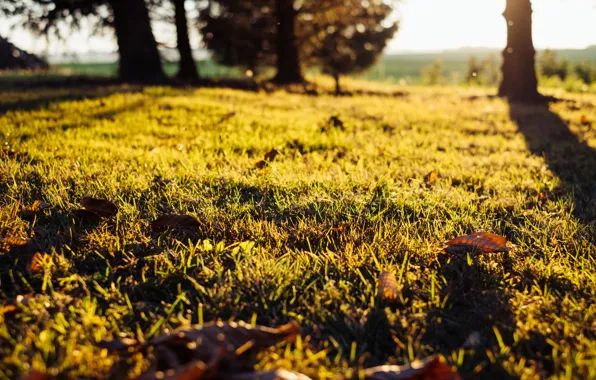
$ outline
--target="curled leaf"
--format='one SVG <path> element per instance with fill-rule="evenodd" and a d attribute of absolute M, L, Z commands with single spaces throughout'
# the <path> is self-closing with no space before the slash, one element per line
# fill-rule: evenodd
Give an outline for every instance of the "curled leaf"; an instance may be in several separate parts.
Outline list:
<path fill-rule="evenodd" d="M 365 370 L 363 374 L 365 379 L 374 380 L 394 380 L 417 379 L 421 380 L 425 379 L 440 380 L 461 380 L 460 375 L 452 370 L 448 365 L 440 361 L 437 357 L 432 356 L 425 359 L 413 362 L 408 365 L 401 366 L 393 365 L 386 365 L 369 368 Z"/>
<path fill-rule="evenodd" d="M 506 246 L 507 242 L 506 238 L 501 236 L 485 232 L 479 232 L 469 235 L 461 236 L 449 241 L 445 242 L 446 246 L 445 251 L 449 253 L 454 253 L 477 252 L 481 253 L 502 252 L 508 252 L 510 249 Z"/>
<path fill-rule="evenodd" d="M 378 294 L 381 300 L 388 301 L 392 302 L 397 300 L 399 293 L 399 288 L 398 283 L 393 273 L 388 271 L 384 271 L 379 274 L 378 285 Z"/>
<path fill-rule="evenodd" d="M 189 215 L 184 215 L 171 214 L 167 215 L 164 215 L 151 222 L 151 227 L 154 232 L 160 232 L 171 229 L 176 230 L 190 230 L 199 228 L 200 224 L 197 219 Z"/>
<path fill-rule="evenodd" d="M 116 205 L 112 202 L 108 200 L 91 198 L 92 197 L 84 197 L 80 200 L 80 204 L 88 211 L 96 214 L 103 218 L 107 218 L 111 217 L 117 213 L 118 209 Z"/>
<path fill-rule="evenodd" d="M 438 178 L 439 174 L 439 173 L 437 170 L 433 170 L 424 176 L 424 181 L 427 186 L 430 186 L 434 184 Z"/>
<path fill-rule="evenodd" d="M 273 161 L 280 153 L 279 151 L 274 148 L 273 149 L 266 153 L 264 157 L 264 160 L 267 161 Z"/>
<path fill-rule="evenodd" d="M 38 273 L 42 270 L 45 257 L 45 255 L 41 254 L 37 251 L 31 258 L 28 265 L 27 266 L 27 272 L 30 274 L 34 274 Z"/>

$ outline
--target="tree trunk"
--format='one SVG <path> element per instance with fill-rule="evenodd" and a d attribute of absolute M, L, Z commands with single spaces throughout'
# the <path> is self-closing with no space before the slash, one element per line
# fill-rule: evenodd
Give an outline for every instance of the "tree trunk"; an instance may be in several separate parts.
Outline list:
<path fill-rule="evenodd" d="M 340 76 L 338 73 L 334 73 L 333 76 L 333 77 L 335 81 L 335 95 L 340 95 L 341 93 L 340 80 Z"/>
<path fill-rule="evenodd" d="M 196 64 L 192 55 L 192 49 L 190 45 L 187 19 L 185 5 L 185 0 L 173 0 L 175 8 L 175 20 L 177 36 L 177 46 L 180 55 L 179 70 L 177 74 L 177 78 L 190 81 L 197 81 L 199 78 L 199 73 L 197 69 Z"/>
<path fill-rule="evenodd" d="M 505 97 L 514 102 L 534 102 L 541 99 L 537 89 L 537 80 L 535 68 L 535 51 L 532 39 L 532 10 L 530 0 L 507 0 L 505 12 L 503 14 L 507 22 L 507 46 L 503 52 L 503 62 L 502 69 L 503 77 L 499 89 L 499 96 Z"/>
<path fill-rule="evenodd" d="M 160 56 L 157 48 L 157 44 L 152 31 L 147 7 L 144 0 L 110 0 L 114 19 L 114 26 L 118 44 L 120 57 L 119 66 L 119 79 L 126 82 L 165 82 L 165 75 L 162 68 Z"/>
<path fill-rule="evenodd" d="M 275 0 L 275 13 L 277 21 L 277 33 L 276 37 L 277 43 L 277 73 L 274 81 L 280 84 L 299 83 L 305 82 L 301 70 L 295 32 L 295 24 L 297 12 L 294 8 L 294 0 Z"/>

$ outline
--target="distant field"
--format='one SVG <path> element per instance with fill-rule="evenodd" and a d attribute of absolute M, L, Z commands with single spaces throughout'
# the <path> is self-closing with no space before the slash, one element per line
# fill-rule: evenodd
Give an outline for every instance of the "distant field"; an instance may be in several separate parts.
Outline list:
<path fill-rule="evenodd" d="M 61 374 L 63 378 L 107 378 L 118 358 L 97 344 L 104 339 L 134 338 L 142 341 L 191 324 L 233 320 L 270 326 L 296 321 L 301 325 L 300 339 L 262 351 L 255 359 L 258 370 L 281 368 L 302 372 L 316 379 L 357 379 L 361 367 L 388 363 L 401 365 L 433 354 L 469 379 L 596 379 L 596 95 L 559 94 L 560 100 L 547 106 L 510 105 L 485 90 L 456 87 L 426 88 L 345 81 L 354 96 L 308 95 L 277 90 L 271 94 L 224 89 L 186 89 L 163 87 L 113 87 L 0 91 L 0 327 L 0 379 L 15 379 L 32 368 Z M 443 241 L 479 230 L 507 237 L 510 253 L 442 252 Z M 95 220 L 79 210 L 84 196 L 109 199 L 119 207 L 115 216 Z M 197 219 L 189 228 L 166 231 L 152 229 L 151 222 L 166 214 L 185 214 Z M 397 278 L 395 304 L 379 302 L 376 284 L 380 271 L 391 271 Z M 149 368 L 150 352 L 130 357 L 130 376 Z M 25 210 L 39 199 L 51 207 L 36 213 Z M 358 95 L 357 90 L 374 91 L 375 95 Z"/>
<path fill-rule="evenodd" d="M 419 54 L 387 55 L 382 58 L 377 65 L 365 72 L 354 76 L 369 80 L 393 83 L 403 82 L 415 84 L 420 82 L 421 69 L 430 65 L 440 58 L 443 62 L 443 76 L 446 83 L 456 84 L 461 82 L 464 78 L 467 68 L 469 56 L 473 56 L 481 60 L 492 54 L 500 61 L 500 52 L 496 50 L 483 49 L 476 51 L 462 51 L 448 52 L 444 54 Z M 54 67 L 63 72 L 81 75 L 115 76 L 117 67 L 116 63 L 102 63 L 100 64 L 59 64 Z M 219 65 L 209 60 L 204 60 L 197 63 L 201 73 L 204 77 L 229 76 L 235 77 L 244 75 L 243 69 L 231 68 Z M 563 50 L 558 53 L 561 58 L 567 58 L 571 64 L 579 63 L 587 60 L 596 63 L 596 47 L 584 50 Z M 177 69 L 177 63 L 167 63 L 163 66 L 169 75 L 174 75 Z"/>

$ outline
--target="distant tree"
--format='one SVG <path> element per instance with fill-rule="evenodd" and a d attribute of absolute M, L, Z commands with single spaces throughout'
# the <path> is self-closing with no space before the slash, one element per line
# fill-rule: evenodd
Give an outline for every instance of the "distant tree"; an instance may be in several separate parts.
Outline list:
<path fill-rule="evenodd" d="M 569 64 L 567 60 L 559 60 L 555 51 L 549 49 L 545 49 L 542 53 L 539 61 L 539 65 L 541 74 L 547 77 L 558 77 L 562 80 L 565 80 L 568 74 Z"/>
<path fill-rule="evenodd" d="M 299 7 L 294 0 L 275 0 L 275 8 L 274 13 L 277 27 L 276 32 L 276 48 L 277 56 L 276 63 L 277 73 L 274 80 L 279 84 L 300 83 L 304 81 L 300 63 L 299 48 L 296 32 L 296 24 Z"/>
<path fill-rule="evenodd" d="M 236 0 L 211 0 L 199 14 L 199 27 L 203 40 L 204 46 L 212 53 L 213 57 L 218 63 L 229 66 L 239 66 L 249 70 L 255 75 L 263 67 L 275 65 L 275 19 L 273 15 L 273 2 L 269 0 L 240 1 Z"/>
<path fill-rule="evenodd" d="M 532 10 L 530 0 L 506 0 L 506 8 L 503 15 L 507 23 L 507 45 L 503 52 L 502 79 L 499 89 L 499 96 L 506 97 L 511 101 L 528 102 L 533 102 L 541 98 L 538 92 L 538 86 L 535 68 L 535 51 L 532 38 Z"/>
<path fill-rule="evenodd" d="M 437 59 L 434 63 L 421 69 L 421 76 L 423 84 L 428 85 L 437 85 L 441 83 L 443 78 L 443 71 L 444 65 L 442 59 Z"/>
<path fill-rule="evenodd" d="M 494 85 L 498 84 L 500 76 L 498 65 L 497 58 L 494 53 L 490 53 L 482 62 L 482 80 L 484 84 L 490 85 Z"/>
<path fill-rule="evenodd" d="M 478 83 L 481 74 L 483 69 L 481 64 L 475 56 L 470 56 L 468 60 L 468 63 L 466 77 L 466 82 L 469 83 Z"/>
<path fill-rule="evenodd" d="M 176 29 L 177 47 L 180 55 L 179 68 L 177 76 L 180 79 L 191 81 L 195 81 L 199 79 L 199 72 L 193 57 L 192 50 L 190 43 L 189 34 L 187 15 L 185 5 L 187 0 L 172 0 L 175 11 L 175 23 Z"/>
<path fill-rule="evenodd" d="M 589 84 L 596 79 L 593 75 L 596 73 L 596 67 L 593 68 L 589 61 L 584 61 L 583 63 L 575 65 L 573 70 L 577 77 L 581 79 L 585 84 Z"/>
<path fill-rule="evenodd" d="M 162 68 L 156 42 L 151 28 L 147 5 L 144 0 L 0 0 L 0 12 L 6 15 L 17 17 L 20 25 L 40 35 L 45 35 L 53 33 L 60 35 L 60 25 L 65 26 L 69 30 L 78 28 L 83 20 L 90 20 L 92 25 L 96 28 L 113 28 L 115 33 L 119 49 L 119 78 L 124 81 L 135 82 L 160 81 L 165 78 Z"/>
<path fill-rule="evenodd" d="M 338 95 L 341 91 L 340 80 L 340 75 L 361 72 L 372 66 L 382 53 L 387 43 L 393 36 L 399 27 L 397 22 L 385 24 L 387 19 L 393 11 L 392 7 L 380 0 L 363 2 L 358 0 L 336 1 L 336 7 L 327 6 L 328 15 L 319 15 L 324 17 L 319 21 L 323 27 L 324 32 L 320 42 L 320 46 L 313 55 L 319 60 L 324 72 L 333 76 L 336 86 L 335 90 Z"/>

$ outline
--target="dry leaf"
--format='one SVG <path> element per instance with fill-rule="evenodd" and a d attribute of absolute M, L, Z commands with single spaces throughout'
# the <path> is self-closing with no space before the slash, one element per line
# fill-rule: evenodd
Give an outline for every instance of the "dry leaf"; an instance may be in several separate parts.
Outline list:
<path fill-rule="evenodd" d="M 424 176 L 424 182 L 425 182 L 427 186 L 433 185 L 436 181 L 438 179 L 439 173 L 437 170 L 433 170 Z"/>
<path fill-rule="evenodd" d="M 589 125 L 591 124 L 589 120 L 585 114 L 582 114 L 580 120 L 580 122 L 581 124 L 587 126 L 585 125 Z"/>
<path fill-rule="evenodd" d="M 444 248 L 446 252 L 451 253 L 482 252 L 482 253 L 501 252 L 508 252 L 510 249 L 506 247 L 507 241 L 505 237 L 500 236 L 484 232 L 478 232 L 473 234 L 458 237 L 445 243 L 448 247 Z"/>
<path fill-rule="evenodd" d="M 364 370 L 364 378 L 371 380 L 403 380 L 407 379 L 412 380 L 461 380 L 460 375 L 452 370 L 448 365 L 442 362 L 436 357 L 432 356 L 423 360 L 415 361 L 408 365 L 401 366 L 391 365 L 386 365 L 369 368 Z"/>
<path fill-rule="evenodd" d="M 273 149 L 265 154 L 264 159 L 266 161 L 273 161 L 280 153 L 279 151 L 274 148 Z"/>
<path fill-rule="evenodd" d="M 128 350 L 129 348 L 137 346 L 139 344 L 135 339 L 124 338 L 120 340 L 103 340 L 97 344 L 98 347 L 107 349 L 109 351 L 114 352 Z"/>
<path fill-rule="evenodd" d="M 4 246 L 8 248 L 18 247 L 22 247 L 28 244 L 30 240 L 19 237 L 7 237 L 0 241 L 0 243 Z"/>
<path fill-rule="evenodd" d="M 88 224 L 97 224 L 101 222 L 101 217 L 97 214 L 93 212 L 83 209 L 79 209 L 74 211 L 74 216 L 78 219 L 83 223 Z"/>
<path fill-rule="evenodd" d="M 95 213 L 101 217 L 108 218 L 114 215 L 118 212 L 118 208 L 115 204 L 108 200 L 91 198 L 92 197 L 84 197 L 80 200 L 80 204 L 88 211 Z"/>
<path fill-rule="evenodd" d="M 34 274 L 39 273 L 42 269 L 44 258 L 45 255 L 39 254 L 41 253 L 36 252 L 32 257 L 27 267 L 27 272 L 30 274 Z"/>
<path fill-rule="evenodd" d="M 51 205 L 45 202 L 38 200 L 36 200 L 33 204 L 32 206 L 24 207 L 22 213 L 21 212 L 21 217 L 26 220 L 33 219 L 36 213 L 37 213 L 51 207 Z"/>
<path fill-rule="evenodd" d="M 262 161 L 258 161 L 255 165 L 256 168 L 261 169 L 262 169 L 268 166 L 268 162 L 264 160 L 260 160 Z"/>
<path fill-rule="evenodd" d="M 252 380 L 256 379 L 261 380 L 312 380 L 309 377 L 302 374 L 290 371 L 284 370 L 277 370 L 273 371 L 256 371 L 233 373 L 223 373 L 219 376 L 228 380 Z"/>
<path fill-rule="evenodd" d="M 152 339 L 141 345 L 137 345 L 137 350 L 144 350 L 150 347 L 155 349 L 157 370 L 149 371 L 136 379 L 141 380 L 165 379 L 176 380 L 185 380 L 209 378 L 216 374 L 221 378 L 229 378 L 229 372 L 224 375 L 221 371 L 231 371 L 233 367 L 241 368 L 248 354 L 255 354 L 259 351 L 283 341 L 293 341 L 300 331 L 299 325 L 294 322 L 275 328 L 271 328 L 259 326 L 254 327 L 242 322 L 218 322 L 200 326 L 195 326 L 178 329 L 172 332 Z M 112 341 L 99 344 L 105 348 L 126 349 L 129 353 L 131 345 L 125 342 L 119 343 Z"/>
<path fill-rule="evenodd" d="M 2 313 L 5 314 L 11 314 L 17 311 L 18 309 L 16 305 L 11 304 L 7 304 L 2 306 Z"/>
<path fill-rule="evenodd" d="M 348 226 L 348 224 L 343 224 L 339 226 L 331 229 L 331 231 L 339 233 L 342 233 L 346 231 Z"/>
<path fill-rule="evenodd" d="M 276 344 L 282 341 L 293 341 L 300 331 L 299 325 L 294 322 L 275 328 L 260 326 L 255 327 L 242 322 L 232 322 L 226 323 L 218 322 L 205 325 L 179 329 L 171 333 L 150 340 L 147 344 L 157 346 L 164 345 L 175 351 L 179 348 L 187 348 L 189 343 L 193 342 L 197 344 L 193 350 L 196 359 L 210 361 L 212 355 L 223 343 L 226 351 L 226 356 L 240 356 L 250 351 L 253 352 Z"/>
<path fill-rule="evenodd" d="M 189 215 L 184 215 L 168 214 L 170 215 L 165 215 L 158 218 L 155 221 L 151 222 L 151 227 L 154 232 L 161 232 L 169 229 L 184 230 L 188 230 L 200 228 L 200 224 L 197 219 Z"/>
<path fill-rule="evenodd" d="M 384 271 L 379 274 L 378 283 L 378 295 L 382 300 L 387 301 L 396 301 L 398 297 L 399 293 L 399 288 L 398 283 L 393 273 L 388 271 Z"/>

